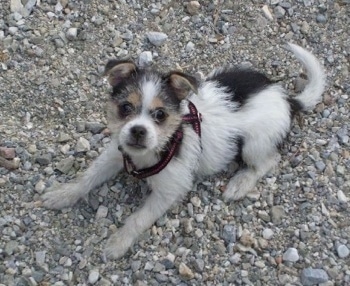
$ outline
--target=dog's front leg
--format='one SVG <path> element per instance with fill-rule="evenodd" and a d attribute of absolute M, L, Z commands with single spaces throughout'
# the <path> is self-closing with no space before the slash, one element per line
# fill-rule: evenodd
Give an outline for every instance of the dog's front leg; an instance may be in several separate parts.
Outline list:
<path fill-rule="evenodd" d="M 118 149 L 118 145 L 115 139 L 112 141 L 105 151 L 95 160 L 80 179 L 73 183 L 69 183 L 60 185 L 53 190 L 50 190 L 42 196 L 42 202 L 44 207 L 52 209 L 61 209 L 73 205 L 80 199 L 86 196 L 89 192 L 117 174 L 122 169 L 123 165 L 122 155 Z"/>
<path fill-rule="evenodd" d="M 168 186 L 162 186 L 163 190 L 153 189 L 151 194 L 147 199 L 143 207 L 128 218 L 125 222 L 124 226 L 121 228 L 108 239 L 104 254 L 105 258 L 112 259 L 116 259 L 122 257 L 134 243 L 138 236 L 151 227 L 154 222 L 170 208 L 172 204 L 181 199 L 187 191 L 187 188 L 183 188 L 183 186 L 178 187 L 172 186 L 171 190 Z"/>

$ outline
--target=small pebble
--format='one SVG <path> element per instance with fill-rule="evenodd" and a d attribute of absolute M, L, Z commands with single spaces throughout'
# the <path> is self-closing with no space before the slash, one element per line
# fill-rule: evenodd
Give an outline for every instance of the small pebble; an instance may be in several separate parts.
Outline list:
<path fill-rule="evenodd" d="M 201 6 L 199 2 L 197 1 L 190 1 L 187 5 L 187 10 L 190 15 L 194 15 L 198 14 L 200 7 Z"/>
<path fill-rule="evenodd" d="M 95 219 L 98 220 L 102 218 L 106 218 L 108 213 L 108 207 L 101 205 L 100 205 L 97 210 Z"/>
<path fill-rule="evenodd" d="M 168 37 L 165 33 L 159 32 L 148 32 L 146 35 L 148 39 L 153 45 L 158 47 L 164 44 Z"/>
<path fill-rule="evenodd" d="M 299 255 L 297 249 L 293 248 L 289 248 L 283 255 L 283 259 L 284 261 L 295 262 L 299 260 Z"/>
<path fill-rule="evenodd" d="M 194 278 L 194 274 L 190 268 L 183 262 L 181 262 L 179 266 L 179 273 L 182 278 L 186 280 L 190 280 Z"/>
<path fill-rule="evenodd" d="M 146 67 L 151 65 L 153 60 L 153 57 L 151 52 L 149 51 L 144 51 L 140 53 L 138 61 L 140 67 Z"/>
<path fill-rule="evenodd" d="M 273 230 L 266 228 L 264 229 L 262 235 L 263 233 L 263 238 L 268 240 L 272 238 L 274 234 Z"/>
<path fill-rule="evenodd" d="M 350 252 L 347 246 L 342 244 L 338 245 L 337 249 L 337 253 L 340 258 L 344 258 L 348 257 Z"/>
<path fill-rule="evenodd" d="M 94 270 L 90 270 L 88 278 L 88 282 L 91 284 L 95 284 L 98 280 L 100 275 L 98 270 L 96 269 L 92 269 Z"/>

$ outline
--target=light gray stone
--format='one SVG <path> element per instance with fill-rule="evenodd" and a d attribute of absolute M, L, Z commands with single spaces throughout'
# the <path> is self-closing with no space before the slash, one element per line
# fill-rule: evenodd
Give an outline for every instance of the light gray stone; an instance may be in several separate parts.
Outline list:
<path fill-rule="evenodd" d="M 236 228 L 235 226 L 230 224 L 226 224 L 223 229 L 222 233 L 222 237 L 225 242 L 228 243 L 232 243 L 236 242 Z"/>
<path fill-rule="evenodd" d="M 140 67 L 146 67 L 151 65 L 153 60 L 153 57 L 151 52 L 149 51 L 144 51 L 140 53 L 138 61 Z"/>
<path fill-rule="evenodd" d="M 70 28 L 67 30 L 66 37 L 68 40 L 72 41 L 76 39 L 78 34 L 78 29 L 74 27 Z"/>
<path fill-rule="evenodd" d="M 268 240 L 272 238 L 274 234 L 273 230 L 269 229 L 270 228 L 265 228 L 263 231 L 262 236 L 263 234 L 263 238 Z"/>
<path fill-rule="evenodd" d="M 101 205 L 98 208 L 98 209 L 96 213 L 96 220 L 98 220 L 102 218 L 106 218 L 108 213 L 108 207 Z"/>
<path fill-rule="evenodd" d="M 289 248 L 283 255 L 283 259 L 284 261 L 295 262 L 299 260 L 299 255 L 297 249 L 293 248 Z"/>
<path fill-rule="evenodd" d="M 165 33 L 159 32 L 148 32 L 146 35 L 148 39 L 153 45 L 158 47 L 164 44 L 168 37 Z"/>
<path fill-rule="evenodd" d="M 56 169 L 65 174 L 68 174 L 72 167 L 73 167 L 75 159 L 74 158 L 74 157 L 63 158 L 59 163 L 58 162 L 55 169 Z"/>
<path fill-rule="evenodd" d="M 301 273 L 301 281 L 304 286 L 310 286 L 318 284 L 327 282 L 329 279 L 328 274 L 323 269 L 319 269 L 305 268 L 307 269 L 303 269 Z"/>
<path fill-rule="evenodd" d="M 76 152 L 86 152 L 90 150 L 90 144 L 88 140 L 83 137 L 80 137 L 77 142 L 76 147 Z"/>
<path fill-rule="evenodd" d="M 337 253 L 340 258 L 345 258 L 349 256 L 350 252 L 347 246 L 342 244 L 338 245 L 337 249 Z"/>
<path fill-rule="evenodd" d="M 91 284 L 95 284 L 98 280 L 100 275 L 98 269 L 93 269 L 91 270 L 90 270 L 88 278 L 88 282 Z"/>

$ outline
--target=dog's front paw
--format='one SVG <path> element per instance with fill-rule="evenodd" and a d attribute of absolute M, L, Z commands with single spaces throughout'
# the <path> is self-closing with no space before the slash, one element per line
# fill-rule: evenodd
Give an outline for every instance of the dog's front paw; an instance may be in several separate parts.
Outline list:
<path fill-rule="evenodd" d="M 125 255 L 125 254 L 133 244 L 134 240 L 134 238 L 126 228 L 124 227 L 120 229 L 109 238 L 107 242 L 106 246 L 104 250 L 104 259 L 118 259 Z"/>
<path fill-rule="evenodd" d="M 49 190 L 41 197 L 42 205 L 43 206 L 50 209 L 60 209 L 71 206 L 77 202 L 80 198 L 81 196 L 81 192 L 79 186 L 76 184 L 65 184 L 57 187 L 53 190 Z"/>

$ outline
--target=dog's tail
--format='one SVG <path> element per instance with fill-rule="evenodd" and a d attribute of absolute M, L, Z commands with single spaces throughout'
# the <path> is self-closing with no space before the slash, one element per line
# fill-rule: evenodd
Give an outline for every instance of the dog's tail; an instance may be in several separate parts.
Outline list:
<path fill-rule="evenodd" d="M 299 95 L 294 98 L 296 100 L 301 104 L 302 110 L 308 110 L 314 108 L 316 104 L 320 102 L 322 94 L 325 88 L 325 75 L 323 67 L 317 58 L 313 54 L 301 47 L 292 43 L 288 43 L 288 49 L 293 52 L 296 58 L 302 63 L 306 70 L 308 78 L 308 82 L 304 90 Z"/>

